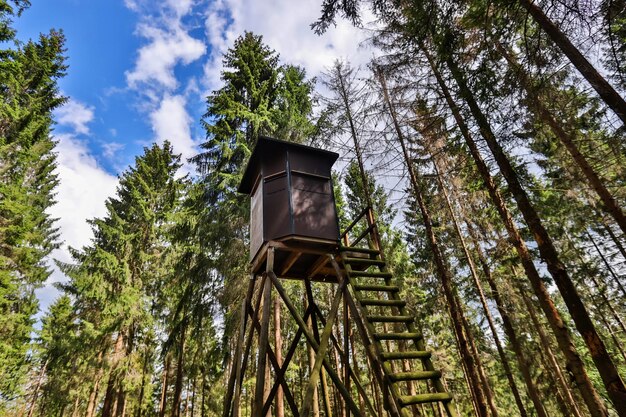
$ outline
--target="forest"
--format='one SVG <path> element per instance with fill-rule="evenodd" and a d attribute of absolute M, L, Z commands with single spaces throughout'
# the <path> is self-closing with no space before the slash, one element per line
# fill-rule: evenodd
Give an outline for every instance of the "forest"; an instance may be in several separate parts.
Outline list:
<path fill-rule="evenodd" d="M 35 291 L 51 276 L 50 253 L 61 244 L 58 226 L 49 212 L 58 184 L 54 112 L 67 101 L 57 84 L 67 72 L 64 32 L 55 29 L 27 42 L 17 42 L 13 23 L 30 4 L 28 0 L 0 0 L 0 415 L 14 417 L 166 417 L 228 416 L 228 380 L 238 360 L 237 339 L 243 330 L 240 313 L 249 278 L 250 197 L 237 192 L 248 160 L 260 135 L 334 151 L 340 154 L 333 177 L 340 230 L 344 230 L 369 206 L 373 210 L 386 263 L 428 349 L 457 416 L 495 417 L 516 416 L 626 417 L 626 19 L 626 0 L 369 0 L 322 0 L 310 28 L 324 42 L 324 32 L 341 18 L 368 32 L 368 43 L 379 51 L 365 67 L 339 59 L 318 78 L 310 77 L 303 68 L 286 62 L 257 33 L 243 32 L 223 56 L 222 87 L 209 93 L 200 125 L 207 136 L 191 162 L 197 171 L 183 175 L 183 161 L 169 141 L 148 146 L 120 176 L 117 191 L 106 200 L 106 215 L 88 220 L 94 236 L 89 245 L 71 249 L 72 262 L 56 262 L 68 279 L 57 286 L 61 294 L 42 315 Z M 365 348 L 352 340 L 352 351 L 344 354 L 351 367 L 355 404 L 361 415 L 391 416 Z M 289 354 L 291 366 L 282 377 L 296 403 L 309 398 L 307 384 L 317 359 L 302 339 Z M 274 298 L 269 345 L 286 356 L 289 340 L 302 333 L 284 305 Z M 322 372 L 307 415 L 348 417 L 357 414 L 327 389 L 326 373 Z M 257 362 L 252 352 L 235 416 L 261 416 L 254 403 Z M 267 416 L 295 416 L 280 387 Z M 313 287 L 320 310 L 332 311 L 332 285 Z M 402 416 L 446 416 L 442 408 L 421 403 Z M 284 288 L 300 309 L 306 302 L 298 282 L 284 281 Z M 356 327 L 331 329 L 337 340 L 359 339 Z M 333 347 L 334 360 L 345 353 Z"/>

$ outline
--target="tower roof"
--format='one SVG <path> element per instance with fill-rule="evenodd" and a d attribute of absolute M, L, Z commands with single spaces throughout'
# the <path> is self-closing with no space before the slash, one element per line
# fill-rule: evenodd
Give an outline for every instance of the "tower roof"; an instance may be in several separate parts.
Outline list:
<path fill-rule="evenodd" d="M 339 155 L 337 153 L 313 147 L 291 142 L 276 139 L 264 136 L 260 136 L 254 149 L 247 165 L 242 179 L 238 189 L 240 193 L 250 194 L 260 171 L 261 167 L 260 161 L 268 158 L 275 157 L 280 154 L 292 150 L 304 151 L 321 159 L 325 159 L 332 165 L 337 159 Z"/>

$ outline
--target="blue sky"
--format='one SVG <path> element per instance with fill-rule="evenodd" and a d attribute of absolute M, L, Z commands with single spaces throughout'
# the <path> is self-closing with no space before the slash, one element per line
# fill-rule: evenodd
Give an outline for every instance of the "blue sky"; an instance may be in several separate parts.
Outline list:
<path fill-rule="evenodd" d="M 67 39 L 68 75 L 60 81 L 61 92 L 69 98 L 68 103 L 56 112 L 55 138 L 57 142 L 59 185 L 57 192 L 57 203 L 50 211 L 57 219 L 64 245 L 52 255 L 62 261 L 71 261 L 66 246 L 81 247 L 89 243 L 92 234 L 85 220 L 104 215 L 104 201 L 115 192 L 117 177 L 147 145 L 168 139 L 184 158 L 193 156 L 204 137 L 199 121 L 205 109 L 205 97 L 213 90 L 220 87 L 221 56 L 246 29 L 264 36 L 264 42 L 280 54 L 282 61 L 304 67 L 310 77 L 318 76 L 337 58 L 349 59 L 355 65 L 368 61 L 372 52 L 359 45 L 365 38 L 365 33 L 353 28 L 346 22 L 341 22 L 321 37 L 314 35 L 308 26 L 318 17 L 321 0 L 162 0 L 36 0 L 15 23 L 19 39 L 26 40 L 55 28 L 63 30 Z M 67 279 L 56 269 L 49 281 L 38 293 L 43 311 L 58 294 L 52 284 Z M 191 173 L 194 167 L 186 166 L 184 170 Z"/>

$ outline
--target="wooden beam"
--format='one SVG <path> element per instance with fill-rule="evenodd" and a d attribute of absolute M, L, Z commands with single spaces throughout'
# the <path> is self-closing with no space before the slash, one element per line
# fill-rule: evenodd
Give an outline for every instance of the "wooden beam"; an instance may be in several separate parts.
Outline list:
<path fill-rule="evenodd" d="M 365 351 L 369 359 L 379 384 L 385 396 L 389 395 L 389 388 L 384 377 L 383 364 L 380 362 L 378 353 L 375 346 L 369 337 L 361 312 L 354 301 L 350 292 L 347 290 L 345 295 L 353 320 L 360 335 L 365 348 Z M 392 417 L 400 417 L 403 415 L 393 400 L 387 402 L 390 407 L 389 412 Z M 342 271 L 335 259 L 332 259 L 331 262 L 338 275 L 342 274 Z"/>
<path fill-rule="evenodd" d="M 265 260 L 266 260 L 268 248 L 269 247 L 267 243 L 265 243 L 252 261 L 250 267 L 251 272 L 254 273 L 258 272 L 259 269 Z"/>
<path fill-rule="evenodd" d="M 279 274 L 280 275 L 284 275 L 288 272 L 295 262 L 299 259 L 303 252 L 297 251 L 291 253 L 285 262 L 283 263 L 282 268 Z"/>
<path fill-rule="evenodd" d="M 249 356 L 255 329 L 254 324 L 250 328 L 246 341 L 244 349 L 244 353 L 241 368 L 241 376 L 245 375 L 245 371 L 247 367 L 247 363 Z M 256 319 L 257 315 L 260 305 L 262 298 L 260 293 L 253 308 L 251 304 L 249 304 L 247 309 L 248 313 L 252 320 L 252 325 Z M 268 278 L 264 274 L 260 281 L 260 289 L 264 288 L 264 284 Z M 237 390 L 241 392 L 243 376 L 242 378 L 238 380 L 238 385 Z"/>
<path fill-rule="evenodd" d="M 271 307 L 271 280 L 266 280 L 263 289 L 262 295 L 263 300 L 262 309 L 261 327 L 259 333 L 259 349 L 255 392 L 253 417 L 266 417 L 262 413 L 264 403 L 265 385 L 265 374 L 267 358 L 267 348 L 269 344 L 269 327 Z M 273 267 L 274 253 L 274 248 L 270 246 L 267 252 L 267 270 L 271 271 Z"/>
<path fill-rule="evenodd" d="M 306 273 L 306 278 L 309 279 L 317 274 L 317 272 L 323 268 L 328 262 L 328 258 L 327 254 L 324 254 L 319 257 Z"/>
<path fill-rule="evenodd" d="M 279 370 L 282 369 L 278 362 L 276 355 L 272 349 L 268 338 L 267 349 L 267 357 L 269 360 L 276 373 L 276 380 L 284 390 L 285 397 L 293 413 L 295 409 L 295 417 L 299 416 L 294 398 L 284 378 L 284 372 L 279 375 Z M 275 393 L 269 390 L 268 395 L 263 404 L 262 415 L 267 415 L 272 400 Z M 259 333 L 261 330 L 261 325 L 258 320 L 253 320 L 252 324 L 257 330 Z"/>
<path fill-rule="evenodd" d="M 274 284 L 274 286 L 298 325 L 302 330 L 305 337 L 310 346 L 317 352 L 319 345 L 307 327 L 305 323 L 279 281 L 278 277 L 273 272 L 269 272 L 268 275 Z M 323 364 L 329 376 L 337 388 L 350 409 L 356 416 L 361 416 L 360 410 L 343 384 L 336 372 L 335 372 L 327 358 L 324 357 Z"/>
<path fill-rule="evenodd" d="M 273 398 L 277 391 L 279 386 L 281 386 L 284 380 L 284 376 L 289 365 L 298 346 L 300 340 L 303 333 L 301 329 L 298 328 L 282 364 L 279 370 L 276 371 L 276 378 L 272 387 L 269 398 Z M 290 407 L 294 417 L 299 417 L 299 412 L 296 405 L 292 407 L 290 403 Z M 307 308 L 304 315 L 305 322 L 311 313 L 312 308 Z"/>

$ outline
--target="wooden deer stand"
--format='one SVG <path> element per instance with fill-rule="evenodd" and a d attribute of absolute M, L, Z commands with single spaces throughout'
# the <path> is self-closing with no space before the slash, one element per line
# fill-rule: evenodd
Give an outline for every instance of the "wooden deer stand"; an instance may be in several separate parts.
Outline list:
<path fill-rule="evenodd" d="M 332 187 L 331 167 L 339 155 L 318 149 L 262 137 L 252 155 L 239 190 L 251 195 L 251 273 L 247 292 L 242 307 L 239 333 L 227 387 L 223 417 L 239 417 L 244 409 L 252 417 L 281 416 L 378 416 L 407 417 L 411 415 L 455 416 L 450 395 L 444 390 L 440 372 L 434 370 L 421 335 L 413 326 L 413 317 L 407 313 L 382 256 L 372 210 L 367 207 L 340 237 Z M 278 297 L 297 327 L 288 344 L 283 349 L 281 329 L 272 328 L 272 297 Z M 307 387 L 303 394 L 293 392 L 290 384 L 296 372 Z M 295 352 L 303 348 L 308 350 L 309 364 L 294 363 Z"/>

